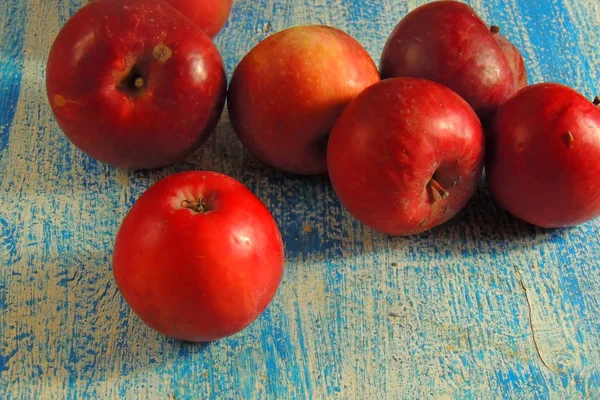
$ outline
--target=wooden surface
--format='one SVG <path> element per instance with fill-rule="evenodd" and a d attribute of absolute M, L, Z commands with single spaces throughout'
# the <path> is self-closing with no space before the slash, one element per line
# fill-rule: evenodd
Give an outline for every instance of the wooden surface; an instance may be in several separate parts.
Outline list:
<path fill-rule="evenodd" d="M 216 133 L 204 147 L 185 162 L 166 169 L 131 174 L 95 162 L 73 147 L 58 129 L 45 98 L 44 71 L 47 54 L 60 26 L 87 0 L 0 0 L 0 369 L 0 399 L 93 398 L 155 399 L 214 398 L 519 398 L 600 398 L 600 220 L 570 230 L 541 230 L 520 222 L 499 210 L 483 187 L 461 215 L 436 230 L 415 237 L 391 239 L 361 226 L 342 210 L 326 179 L 295 178 L 272 170 L 251 159 L 232 133 L 226 110 Z M 269 207 L 280 225 L 286 245 L 287 263 L 283 285 L 268 311 L 247 330 L 231 338 L 205 345 L 183 344 L 148 330 L 123 302 L 111 276 L 112 245 L 118 225 L 132 203 L 150 184 L 174 171 L 205 169 L 227 173 L 247 184 Z M 479 0 L 470 2 L 488 22 L 498 24 L 523 52 L 532 82 L 557 81 L 571 85 L 589 97 L 600 92 L 600 2 L 593 0 Z M 229 24 L 215 41 L 223 54 L 229 75 L 247 50 L 271 33 L 296 24 L 323 23 L 342 28 L 360 40 L 377 63 L 384 42 L 398 19 L 424 1 L 367 0 L 237 0 Z"/>

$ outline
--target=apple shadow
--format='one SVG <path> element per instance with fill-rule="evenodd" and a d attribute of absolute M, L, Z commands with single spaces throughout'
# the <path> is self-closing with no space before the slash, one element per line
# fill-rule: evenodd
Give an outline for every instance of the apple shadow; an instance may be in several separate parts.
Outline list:
<path fill-rule="evenodd" d="M 3 316 L 1 323 L 3 334 L 0 340 L 0 375 L 7 391 L 50 382 L 55 387 L 64 387 L 68 382 L 85 381 L 107 381 L 159 368 L 183 358 L 208 351 L 212 343 L 187 343 L 163 336 L 151 330 L 132 312 L 121 296 L 113 280 L 109 254 L 104 253 L 76 254 L 47 257 L 39 253 L 22 256 L 11 268 L 12 274 L 11 279 L 5 281 L 5 304 L 1 304 Z"/>
<path fill-rule="evenodd" d="M 467 204 L 456 216 L 445 223 L 431 230 L 433 232 L 439 235 L 449 235 L 469 229 L 473 229 L 477 228 L 476 236 L 484 240 L 492 242 L 502 242 L 514 240 L 521 240 L 534 237 L 540 233 L 541 229 L 517 218 L 499 206 L 486 184 L 482 180 L 473 196 Z"/>
<path fill-rule="evenodd" d="M 50 196 L 59 196 L 66 195 L 71 198 L 90 196 L 105 197 L 112 191 L 118 198 L 120 192 L 125 191 L 124 182 L 131 187 L 135 187 L 136 196 L 158 180 L 176 172 L 196 170 L 207 170 L 224 173 L 243 181 L 251 181 L 255 176 L 273 173 L 268 166 L 261 163 L 245 150 L 229 126 L 227 110 L 225 110 L 214 132 L 205 143 L 182 161 L 165 167 L 140 170 L 124 170 L 95 160 L 78 149 L 66 138 L 54 120 L 46 98 L 42 94 L 24 90 L 21 95 L 25 102 L 38 108 L 43 118 L 43 123 L 35 137 L 35 143 L 31 144 L 32 136 L 28 125 L 18 124 L 11 130 L 10 141 L 17 144 L 3 154 L 12 170 L 7 171 L 7 179 L 13 179 L 9 186 L 14 186 L 20 195 L 26 197 L 43 195 Z"/>
<path fill-rule="evenodd" d="M 545 229 L 530 224 L 515 217 L 499 206 L 483 180 L 473 196 L 464 208 L 455 216 L 445 223 L 419 234 L 406 237 L 386 237 L 392 248 L 411 246 L 418 247 L 420 251 L 433 257 L 437 254 L 457 254 L 461 257 L 472 257 L 478 254 L 494 254 L 533 247 L 551 241 L 562 241 L 569 229 Z"/>
<path fill-rule="evenodd" d="M 245 149 L 234 133 L 225 109 L 216 131 L 205 145 L 181 163 L 149 173 L 152 181 L 172 173 L 189 170 L 210 170 L 224 173 L 233 177 L 245 184 L 267 205 L 279 225 L 285 245 L 287 258 L 291 261 L 313 259 L 334 260 L 385 249 L 401 250 L 416 245 L 423 251 L 440 252 L 455 252 L 469 244 L 471 249 L 462 253 L 471 252 L 474 246 L 482 251 L 488 251 L 493 248 L 513 248 L 520 246 L 531 245 L 563 237 L 566 229 L 544 229 L 536 227 L 518 219 L 499 207 L 488 188 L 483 177 L 469 203 L 455 216 L 445 223 L 421 234 L 405 237 L 394 237 L 383 234 L 365 226 L 346 211 L 335 194 L 327 175 L 317 176 L 300 176 L 282 172 L 259 161 Z M 428 251 L 425 243 L 432 244 Z"/>
<path fill-rule="evenodd" d="M 534 246 L 549 241 L 563 240 L 569 229 L 543 229 L 527 223 L 513 216 L 499 206 L 483 180 L 479 185 L 474 195 L 466 206 L 455 216 L 445 223 L 417 235 L 398 237 L 386 235 L 363 225 L 344 209 L 334 192 L 327 177 L 316 181 L 302 182 L 305 187 L 302 196 L 295 192 L 285 200 L 291 202 L 291 206 L 284 206 L 285 212 L 295 216 L 282 218 L 282 227 L 289 259 L 321 259 L 330 260 L 374 252 L 378 250 L 402 253 L 412 248 L 432 256 L 436 253 L 470 255 L 483 252 L 502 251 Z M 287 177 L 286 186 L 293 185 L 294 178 Z M 305 201 L 316 206 L 308 211 Z"/>
<path fill-rule="evenodd" d="M 181 161 L 165 167 L 143 170 L 133 170 L 128 173 L 135 177 L 146 177 L 154 182 L 174 173 L 189 171 L 211 171 L 226 174 L 238 180 L 247 185 L 254 179 L 265 176 L 272 176 L 278 180 L 283 180 L 285 174 L 260 161 L 249 152 L 238 139 L 231 126 L 227 107 L 226 105 L 217 125 L 207 141 Z"/>

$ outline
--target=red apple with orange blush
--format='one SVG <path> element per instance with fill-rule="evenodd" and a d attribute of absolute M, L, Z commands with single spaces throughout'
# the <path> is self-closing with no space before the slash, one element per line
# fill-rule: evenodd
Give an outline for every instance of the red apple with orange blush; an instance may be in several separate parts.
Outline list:
<path fill-rule="evenodd" d="M 328 136 L 337 119 L 348 103 L 367 87 L 381 80 L 376 67 L 368 52 L 353 38 L 337 28 L 316 25 L 293 27 L 272 35 L 260 43 L 247 54 L 234 71 L 228 93 L 229 114 L 235 132 L 250 152 L 266 163 L 287 172 L 306 175 L 321 174 L 327 172 L 326 151 Z"/>

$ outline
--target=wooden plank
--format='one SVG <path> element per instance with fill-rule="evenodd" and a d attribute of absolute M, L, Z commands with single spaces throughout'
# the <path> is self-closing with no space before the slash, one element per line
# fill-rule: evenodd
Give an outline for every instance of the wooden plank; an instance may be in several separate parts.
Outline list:
<path fill-rule="evenodd" d="M 567 230 L 541 230 L 522 223 L 497 208 L 484 186 L 461 214 L 442 227 L 416 237 L 391 239 L 363 227 L 342 209 L 326 179 L 299 178 L 276 172 L 253 159 L 235 138 L 225 112 L 215 135 L 203 148 L 182 163 L 159 171 L 126 173 L 95 162 L 70 145 L 58 129 L 45 98 L 44 69 L 48 51 L 60 27 L 85 1 L 0 0 L 8 13 L 0 16 L 0 171 L 0 336 L 0 384 L 4 398 L 149 398 L 478 398 L 600 398 L 600 221 Z M 150 184 L 171 173 L 191 169 L 222 171 L 244 182 L 268 205 L 280 225 L 286 244 L 287 265 L 283 285 L 268 311 L 245 332 L 215 343 L 199 345 L 184 344 L 153 333 L 132 314 L 117 291 L 111 276 L 112 245 L 118 225 L 132 203 Z M 548 80 L 567 83 L 591 97 L 598 91 L 600 4 L 586 0 L 550 0 L 543 2 L 476 0 L 470 2 L 486 20 L 498 24 L 524 53 L 532 82 Z M 399 18 L 424 1 L 377 0 L 238 0 L 228 24 L 216 41 L 223 54 L 229 75 L 246 52 L 269 34 L 296 24 L 324 23 L 340 27 L 359 39 L 377 62 L 384 42 Z"/>

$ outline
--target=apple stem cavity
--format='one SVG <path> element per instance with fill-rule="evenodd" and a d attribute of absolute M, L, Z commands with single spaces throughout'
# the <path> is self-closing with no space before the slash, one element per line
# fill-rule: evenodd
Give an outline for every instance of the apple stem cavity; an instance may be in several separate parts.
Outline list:
<path fill-rule="evenodd" d="M 496 34 L 499 33 L 501 29 L 500 28 L 499 26 L 493 25 L 490 27 L 490 31 L 492 34 Z"/>
<path fill-rule="evenodd" d="M 139 65 L 134 65 L 131 70 L 127 72 L 125 77 L 119 82 L 119 89 L 124 93 L 130 96 L 136 96 L 142 93 L 144 88 L 147 84 L 146 79 L 146 75 Z"/>
<path fill-rule="evenodd" d="M 186 208 L 198 214 L 203 213 L 210 211 L 210 208 L 209 208 L 207 203 L 201 198 L 200 198 L 196 201 L 184 200 L 180 203 L 182 208 Z"/>
<path fill-rule="evenodd" d="M 593 104 L 598 106 L 599 104 L 600 106 L 600 96 L 596 96 L 594 100 L 593 99 Z"/>
<path fill-rule="evenodd" d="M 433 178 L 430 181 L 430 183 L 431 187 L 437 191 L 440 194 L 441 198 L 445 199 L 449 197 L 450 193 L 438 182 Z"/>

